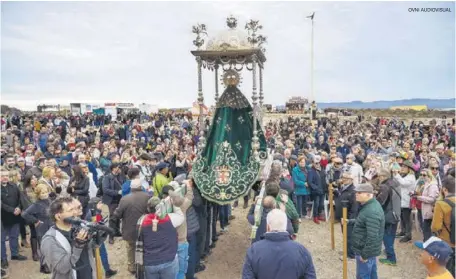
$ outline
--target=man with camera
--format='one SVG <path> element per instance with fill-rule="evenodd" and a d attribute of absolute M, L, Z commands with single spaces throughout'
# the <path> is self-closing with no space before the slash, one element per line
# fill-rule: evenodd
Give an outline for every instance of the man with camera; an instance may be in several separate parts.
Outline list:
<path fill-rule="evenodd" d="M 73 198 L 69 197 L 60 197 L 51 203 L 49 211 L 51 219 L 56 223 L 50 228 L 43 237 L 40 249 L 46 262 L 52 271 L 52 279 L 86 279 L 95 278 L 96 272 L 95 263 L 92 251 L 88 246 L 90 240 L 88 232 L 85 228 L 81 228 L 75 231 L 75 227 L 64 219 L 76 216 L 78 212 L 78 204 L 74 202 Z"/>

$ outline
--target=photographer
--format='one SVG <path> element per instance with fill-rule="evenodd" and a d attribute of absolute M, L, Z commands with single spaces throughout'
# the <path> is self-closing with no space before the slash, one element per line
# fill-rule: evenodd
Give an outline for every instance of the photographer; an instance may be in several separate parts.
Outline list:
<path fill-rule="evenodd" d="M 72 225 L 64 221 L 65 218 L 74 217 L 78 212 L 83 213 L 77 207 L 82 205 L 74 203 L 73 198 L 67 197 L 61 197 L 52 202 L 49 210 L 50 216 L 55 225 L 50 228 L 43 237 L 40 249 L 48 266 L 52 269 L 52 274 L 51 278 L 56 279 L 86 279 L 95 278 L 95 264 L 92 252 L 88 247 L 89 237 L 87 229 L 81 229 L 74 234 Z"/>

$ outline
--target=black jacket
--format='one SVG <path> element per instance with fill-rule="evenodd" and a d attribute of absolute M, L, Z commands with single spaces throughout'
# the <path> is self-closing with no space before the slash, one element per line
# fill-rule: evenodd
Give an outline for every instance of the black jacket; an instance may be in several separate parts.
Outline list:
<path fill-rule="evenodd" d="M 49 213 L 49 208 L 51 201 L 48 199 L 44 200 L 38 200 L 24 211 L 22 214 L 22 218 L 26 221 L 27 224 L 33 225 L 39 221 L 43 222 L 36 228 L 38 238 L 41 238 L 53 224 L 50 218 Z"/>
<path fill-rule="evenodd" d="M 69 186 L 67 189 L 67 192 L 80 201 L 83 207 L 87 207 L 90 198 L 89 195 L 90 181 L 89 177 L 85 176 L 84 177 L 83 179 L 79 181 L 75 181 L 72 179 L 70 182 L 70 186 L 73 182 L 75 182 L 74 189 L 72 193 Z"/>
<path fill-rule="evenodd" d="M 124 182 L 123 176 L 119 175 L 115 176 L 111 173 L 103 177 L 102 186 L 103 191 L 102 202 L 107 205 L 109 205 L 113 203 L 118 203 L 121 197 L 121 193 L 120 195 L 119 192 L 122 188 L 122 186 Z"/>
<path fill-rule="evenodd" d="M 347 211 L 348 219 L 356 219 L 358 212 L 359 204 L 356 200 L 355 193 L 355 189 L 354 185 L 349 185 L 346 189 L 342 190 L 342 188 L 334 190 L 335 202 L 335 219 L 339 221 L 342 217 L 343 209 L 342 201 L 348 201 Z"/>
<path fill-rule="evenodd" d="M 20 215 L 14 215 L 15 208 L 23 209 L 20 203 L 20 190 L 15 184 L 8 182 L 6 186 L 1 186 L 1 220 L 3 225 L 8 227 L 18 223 L 22 220 Z"/>

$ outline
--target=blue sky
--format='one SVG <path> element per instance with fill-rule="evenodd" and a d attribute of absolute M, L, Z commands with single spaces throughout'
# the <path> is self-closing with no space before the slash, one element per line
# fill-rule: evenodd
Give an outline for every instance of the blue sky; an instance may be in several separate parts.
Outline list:
<path fill-rule="evenodd" d="M 225 18 L 231 14 L 238 18 L 240 28 L 251 18 L 260 20 L 264 28 L 262 32 L 268 37 L 264 82 L 265 103 L 282 104 L 291 96 L 310 96 L 310 22 L 304 17 L 315 10 L 315 97 L 318 102 L 391 100 L 410 98 L 453 98 L 455 90 L 455 4 L 450 2 L 54 2 L 1 2 L 1 60 L 2 71 L 1 94 L 2 103 L 11 104 L 24 108 L 45 102 L 55 103 L 84 102 L 145 102 L 167 107 L 179 107 L 190 106 L 197 96 L 197 76 L 195 59 L 190 53 L 194 36 L 191 32 L 192 25 L 198 22 L 206 24 L 210 38 L 226 28 Z M 213 104 L 214 80 L 212 71 L 203 74 L 203 88 L 206 104 Z M 450 7 L 451 13 L 408 12 L 412 7 Z M 246 71 L 243 75 L 242 92 L 251 97 L 251 73 Z"/>

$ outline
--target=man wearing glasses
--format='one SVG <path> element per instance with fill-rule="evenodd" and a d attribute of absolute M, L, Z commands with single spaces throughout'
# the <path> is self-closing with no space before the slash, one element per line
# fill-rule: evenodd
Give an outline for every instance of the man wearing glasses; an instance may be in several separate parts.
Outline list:
<path fill-rule="evenodd" d="M 0 175 L 1 183 L 1 265 L 2 271 L 8 268 L 8 265 L 6 249 L 6 237 L 9 236 L 9 244 L 11 252 L 11 260 L 15 260 L 22 261 L 27 260 L 27 257 L 19 254 L 19 250 L 18 239 L 20 231 L 21 211 L 22 208 L 20 200 L 20 191 L 18 187 L 9 181 L 9 173 L 6 168 L 2 167 Z"/>
<path fill-rule="evenodd" d="M 88 247 L 89 239 L 87 230 L 81 228 L 77 233 L 73 233 L 73 229 L 72 225 L 64 221 L 65 218 L 79 216 L 82 214 L 82 207 L 79 202 L 70 197 L 60 197 L 51 203 L 49 211 L 50 216 L 55 225 L 49 229 L 43 237 L 40 249 L 44 257 L 46 262 L 52 271 L 52 278 L 75 279 L 95 278 L 95 274 L 96 270 L 92 252 Z"/>

